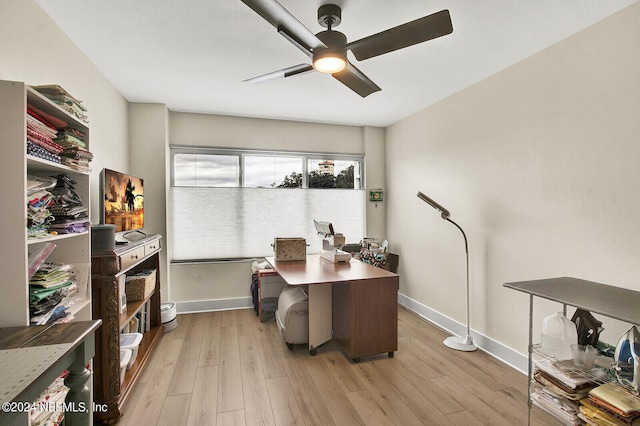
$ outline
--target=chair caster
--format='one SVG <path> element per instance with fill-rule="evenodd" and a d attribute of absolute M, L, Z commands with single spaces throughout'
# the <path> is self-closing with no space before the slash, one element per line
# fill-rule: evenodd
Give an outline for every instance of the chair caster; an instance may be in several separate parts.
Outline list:
<path fill-rule="evenodd" d="M 309 352 L 311 356 L 315 356 L 317 353 L 317 349 L 315 348 L 313 348 L 309 350 Z"/>
<path fill-rule="evenodd" d="M 289 350 L 293 350 L 294 348 L 294 344 L 287 342 L 286 343 L 287 347 Z"/>

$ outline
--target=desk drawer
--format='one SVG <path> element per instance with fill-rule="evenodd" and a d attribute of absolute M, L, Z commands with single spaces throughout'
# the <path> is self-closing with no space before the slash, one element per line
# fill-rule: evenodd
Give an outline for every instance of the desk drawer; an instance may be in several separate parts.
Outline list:
<path fill-rule="evenodd" d="M 157 251 L 161 248 L 160 241 L 159 239 L 152 242 L 145 244 L 144 248 L 144 252 L 145 256 L 148 256 L 153 253 Z"/>
<path fill-rule="evenodd" d="M 145 256 L 145 247 L 141 246 L 136 248 L 121 255 L 120 258 L 121 270 L 125 270 L 129 268 L 136 263 L 142 260 Z"/>

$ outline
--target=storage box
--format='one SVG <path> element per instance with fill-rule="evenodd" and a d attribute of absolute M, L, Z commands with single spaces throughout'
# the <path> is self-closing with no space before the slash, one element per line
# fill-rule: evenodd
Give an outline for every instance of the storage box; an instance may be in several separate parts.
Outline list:
<path fill-rule="evenodd" d="M 127 368 L 131 359 L 132 355 L 132 351 L 129 349 L 120 349 L 120 385 L 122 386 Z"/>
<path fill-rule="evenodd" d="M 147 270 L 149 271 L 139 272 L 131 276 L 127 276 L 126 281 L 126 300 L 130 302 L 142 300 L 146 298 L 151 294 L 155 287 L 156 281 L 156 270 Z"/>
<path fill-rule="evenodd" d="M 274 238 L 274 245 L 273 243 L 275 261 L 302 261 L 306 260 L 306 239 L 302 238 Z"/>
<path fill-rule="evenodd" d="M 120 336 L 120 349 L 128 349 L 132 351 L 131 357 L 127 366 L 127 370 L 131 368 L 137 356 L 139 346 L 142 340 L 143 335 L 140 333 L 121 333 Z"/>

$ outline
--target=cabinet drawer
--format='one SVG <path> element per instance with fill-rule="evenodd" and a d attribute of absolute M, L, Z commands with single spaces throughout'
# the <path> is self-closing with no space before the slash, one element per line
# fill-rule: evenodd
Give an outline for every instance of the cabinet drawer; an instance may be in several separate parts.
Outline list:
<path fill-rule="evenodd" d="M 120 258 L 121 270 L 125 270 L 129 268 L 136 263 L 141 260 L 145 257 L 145 247 L 138 247 L 121 255 Z"/>
<path fill-rule="evenodd" d="M 153 253 L 157 251 L 161 248 L 160 244 L 160 240 L 159 239 L 152 242 L 145 244 L 144 248 L 144 252 L 145 256 L 148 256 Z"/>

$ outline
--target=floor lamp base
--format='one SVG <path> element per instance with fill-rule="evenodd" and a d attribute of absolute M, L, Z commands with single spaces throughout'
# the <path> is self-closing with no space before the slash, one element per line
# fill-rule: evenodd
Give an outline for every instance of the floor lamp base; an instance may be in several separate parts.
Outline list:
<path fill-rule="evenodd" d="M 455 350 L 471 352 L 476 350 L 478 348 L 474 344 L 471 336 L 468 335 L 464 338 L 456 336 L 452 336 L 444 340 L 444 345 L 450 348 Z"/>

